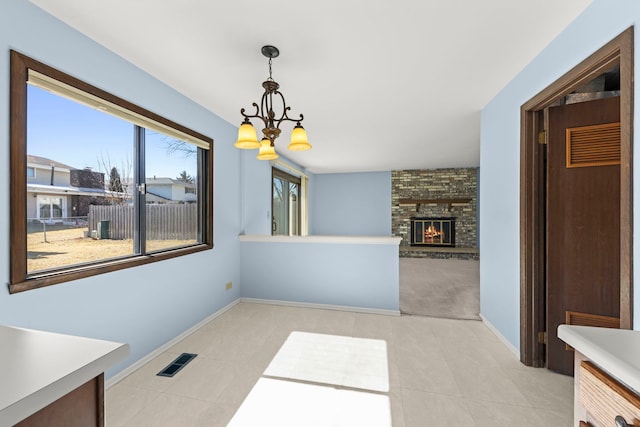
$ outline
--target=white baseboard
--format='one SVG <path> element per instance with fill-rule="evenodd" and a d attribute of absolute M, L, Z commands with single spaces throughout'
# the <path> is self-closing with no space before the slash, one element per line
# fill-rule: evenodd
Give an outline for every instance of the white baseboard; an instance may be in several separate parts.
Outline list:
<path fill-rule="evenodd" d="M 174 338 L 154 350 L 105 381 L 105 390 L 114 385 L 144 365 L 158 356 L 183 339 L 195 332 L 209 322 L 227 311 L 240 302 L 240 297 L 214 313 Z"/>
<path fill-rule="evenodd" d="M 483 322 L 500 341 L 512 352 L 516 359 L 520 360 L 520 351 L 509 341 L 481 314 L 479 315 Z"/>
<path fill-rule="evenodd" d="M 396 316 L 400 316 L 400 311 L 398 310 L 377 309 L 357 307 L 310 303 L 275 300 L 248 298 L 243 298 L 239 298 L 241 302 L 261 304 L 265 304 L 287 306 L 320 309 L 342 311 L 362 313 Z"/>

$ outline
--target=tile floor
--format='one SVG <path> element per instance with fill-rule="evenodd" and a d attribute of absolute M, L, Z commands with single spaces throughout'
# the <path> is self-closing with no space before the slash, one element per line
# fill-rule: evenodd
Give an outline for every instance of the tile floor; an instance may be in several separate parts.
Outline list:
<path fill-rule="evenodd" d="M 110 427 L 123 426 L 226 426 L 292 330 L 386 340 L 388 348 L 390 396 L 393 427 L 420 427 L 454 425 L 469 427 L 500 426 L 504 425 L 569 427 L 572 423 L 573 378 L 523 366 L 481 321 L 455 320 L 413 316 L 399 317 L 249 303 L 240 303 L 212 321 L 106 391 L 105 400 L 106 425 Z M 198 353 L 197 357 L 172 379 L 154 375 L 183 352 Z"/>

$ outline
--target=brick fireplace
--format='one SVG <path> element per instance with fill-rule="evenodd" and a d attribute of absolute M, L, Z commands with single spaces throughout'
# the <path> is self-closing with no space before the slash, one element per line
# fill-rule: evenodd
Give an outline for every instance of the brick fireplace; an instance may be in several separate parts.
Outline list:
<path fill-rule="evenodd" d="M 412 170 L 392 171 L 392 234 L 401 237 L 400 257 L 419 257 L 473 259 L 479 259 L 477 236 L 477 168 L 455 168 L 450 169 Z"/>

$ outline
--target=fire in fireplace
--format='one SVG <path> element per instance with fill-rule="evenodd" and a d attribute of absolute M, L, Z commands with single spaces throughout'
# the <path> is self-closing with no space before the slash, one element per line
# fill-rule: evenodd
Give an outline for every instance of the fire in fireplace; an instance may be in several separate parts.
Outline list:
<path fill-rule="evenodd" d="M 411 218 L 411 239 L 410 244 L 413 246 L 444 246 L 455 247 L 455 218 Z"/>

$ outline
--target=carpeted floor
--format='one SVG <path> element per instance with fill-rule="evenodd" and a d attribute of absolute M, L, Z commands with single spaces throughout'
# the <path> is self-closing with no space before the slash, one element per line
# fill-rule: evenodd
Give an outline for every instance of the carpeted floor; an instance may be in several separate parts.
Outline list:
<path fill-rule="evenodd" d="M 405 314 L 409 314 L 458 319 L 465 319 L 480 320 L 479 313 L 480 308 L 479 291 L 479 261 L 472 260 L 414 258 L 400 258 L 400 311 Z"/>

